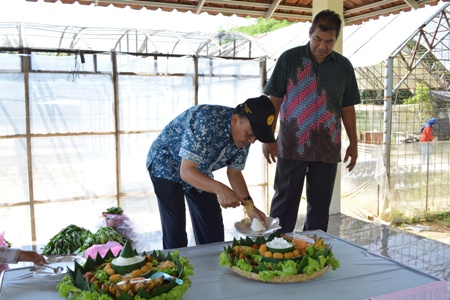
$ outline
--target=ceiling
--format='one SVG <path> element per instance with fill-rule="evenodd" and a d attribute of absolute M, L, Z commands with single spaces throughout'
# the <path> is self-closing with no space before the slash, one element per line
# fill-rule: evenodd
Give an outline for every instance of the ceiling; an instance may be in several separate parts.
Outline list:
<path fill-rule="evenodd" d="M 261 18 L 302 22 L 311 22 L 313 0 L 246 0 L 242 1 L 232 0 L 202 0 L 198 1 L 184 0 L 43 0 L 44 2 L 51 3 L 61 2 L 67 4 L 73 4 L 76 2 L 83 5 L 106 6 L 112 5 L 115 7 L 123 8 L 128 6 L 138 10 L 145 8 L 149 10 L 155 10 L 160 9 L 163 11 L 170 12 L 174 10 L 181 12 L 191 12 L 195 14 L 208 13 L 206 14 L 215 15 L 221 14 L 225 16 L 230 16 L 235 15 L 241 17 Z M 360 24 L 372 19 L 378 19 L 379 16 L 387 16 L 391 14 L 397 14 L 402 11 L 408 11 L 430 5 L 435 5 L 440 2 L 449 2 L 450 0 L 343 0 L 345 25 Z M 36 2 L 39 0 L 25 0 L 32 2 Z"/>

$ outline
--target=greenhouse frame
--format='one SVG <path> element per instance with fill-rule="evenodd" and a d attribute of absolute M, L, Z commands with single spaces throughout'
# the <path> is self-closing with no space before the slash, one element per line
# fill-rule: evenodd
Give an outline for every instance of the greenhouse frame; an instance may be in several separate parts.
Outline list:
<path fill-rule="evenodd" d="M 135 231 L 143 236 L 160 235 L 159 211 L 145 164 L 146 155 L 151 142 L 171 119 L 194 104 L 217 104 L 234 106 L 248 98 L 261 94 L 278 56 L 287 49 L 307 42 L 309 23 L 298 23 L 274 32 L 255 37 L 233 32 L 220 32 L 214 35 L 197 32 L 190 33 L 137 29 L 103 28 L 88 28 L 20 23 L 0 23 L 0 149 L 0 220 L 7 225 L 8 233 L 22 241 L 32 241 L 40 245 L 57 233 L 58 229 L 74 223 L 91 229 L 100 226 L 102 211 L 111 206 L 121 206 L 135 221 Z M 450 8 L 448 3 L 343 28 L 344 53 L 354 65 L 363 102 L 356 107 L 359 143 L 358 164 L 350 174 L 342 166 L 337 208 L 343 213 L 365 219 L 388 223 L 395 219 L 410 218 L 427 212 L 449 210 L 449 169 L 450 27 Z M 272 194 L 274 167 L 265 161 L 259 143 L 252 146 L 244 173 L 257 206 L 268 211 Z M 438 119 L 437 140 L 425 161 L 421 161 L 420 143 L 416 142 L 422 125 L 432 115 Z M 226 232 L 231 235 L 236 211 L 223 210 Z M 409 25 L 403 30 L 392 31 L 408 19 Z M 158 248 L 154 245 L 138 245 L 138 249 Z M 217 172 L 216 178 L 225 178 L 223 172 Z"/>

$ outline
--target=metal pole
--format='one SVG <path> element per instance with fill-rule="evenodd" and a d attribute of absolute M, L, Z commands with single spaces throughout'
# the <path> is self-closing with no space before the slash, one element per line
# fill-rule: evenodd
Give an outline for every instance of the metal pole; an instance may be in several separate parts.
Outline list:
<path fill-rule="evenodd" d="M 27 154 L 28 176 L 28 184 L 29 196 L 30 210 L 31 228 L 31 232 L 32 242 L 36 241 L 37 237 L 36 228 L 36 220 L 35 205 L 34 192 L 33 169 L 33 162 L 31 132 L 31 125 L 30 90 L 29 73 L 31 69 L 31 53 L 26 50 L 22 53 L 21 60 L 24 84 L 25 107 L 26 121 L 26 144 Z"/>
<path fill-rule="evenodd" d="M 114 108 L 115 130 L 116 157 L 116 193 L 117 205 L 121 207 L 121 189 L 120 191 L 121 183 L 121 155 L 120 132 L 120 110 L 119 105 L 120 101 L 119 96 L 119 82 L 118 78 L 117 57 L 117 53 L 114 51 L 111 52 L 112 68 L 112 81 L 114 93 Z"/>
<path fill-rule="evenodd" d="M 392 116 L 392 102 L 393 80 L 393 58 L 389 57 L 385 63 L 385 79 L 384 102 L 384 122 L 383 143 L 383 147 L 384 161 L 386 169 L 388 180 L 388 185 L 390 182 L 390 158 L 391 138 Z"/>
<path fill-rule="evenodd" d="M 194 90 L 194 98 L 195 104 L 196 106 L 199 102 L 198 87 L 199 89 L 199 60 L 198 56 L 193 56 L 194 68 L 194 76 L 193 80 Z"/>

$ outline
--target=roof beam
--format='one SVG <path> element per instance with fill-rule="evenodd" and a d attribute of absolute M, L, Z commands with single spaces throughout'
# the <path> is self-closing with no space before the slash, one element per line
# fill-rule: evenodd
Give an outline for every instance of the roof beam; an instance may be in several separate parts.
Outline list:
<path fill-rule="evenodd" d="M 197 6 L 197 8 L 195 12 L 197 15 L 200 14 L 201 11 L 203 7 L 206 0 L 203 0 L 199 1 L 199 2 Z"/>
<path fill-rule="evenodd" d="M 267 10 L 266 17 L 264 18 L 269 19 L 270 19 L 277 8 L 279 4 L 282 1 L 280 0 L 275 0 L 272 4 L 268 11 Z"/>
<path fill-rule="evenodd" d="M 391 4 L 393 2 L 390 0 L 384 0 L 382 1 L 376 2 L 371 4 L 360 6 L 356 8 L 347 10 L 344 11 L 344 16 L 349 14 L 361 12 L 359 11 L 363 10 L 374 9 L 378 9 L 380 6 L 387 5 Z M 426 4 L 434 2 L 433 0 L 419 0 L 419 2 L 412 0 L 403 0 L 409 4 L 407 5 L 401 5 L 395 6 L 384 10 L 400 11 L 409 6 L 410 6 L 409 2 L 415 2 L 418 7 L 421 4 Z M 380 16 L 383 13 L 379 13 Z"/>
<path fill-rule="evenodd" d="M 414 0 L 404 0 L 404 2 L 406 2 L 411 8 L 415 9 L 419 8 L 419 4 Z"/>
<path fill-rule="evenodd" d="M 361 12 L 359 11 L 363 10 L 368 10 L 376 8 L 378 8 L 383 5 L 386 5 L 392 2 L 391 0 L 383 0 L 385 1 L 381 1 L 366 5 L 359 6 L 359 7 L 343 11 L 345 17 L 345 15 Z M 393 10 L 396 8 L 394 7 L 390 8 Z"/>
<path fill-rule="evenodd" d="M 406 4 L 399 5 L 397 6 L 379 10 L 371 12 L 372 13 L 363 14 L 353 17 L 345 17 L 345 15 L 351 14 L 353 12 L 358 12 L 362 10 L 369 9 L 374 7 L 378 7 L 381 5 L 391 2 L 390 0 L 384 0 L 384 1 L 371 4 L 360 7 L 360 8 L 344 11 L 345 23 L 346 25 L 351 24 L 360 20 L 368 19 L 372 19 L 383 15 L 392 14 L 399 11 L 404 11 L 410 7 Z M 433 0 L 421 0 L 419 4 L 424 4 L 431 3 Z"/>
<path fill-rule="evenodd" d="M 274 8 L 274 11 L 278 9 L 281 10 L 295 11 L 302 12 L 312 13 L 312 8 L 303 7 L 301 6 L 279 5 L 280 1 L 282 0 L 275 0 L 273 4 L 269 4 L 257 2 L 242 1 L 230 0 L 207 0 L 208 3 L 224 5 L 225 4 L 234 5 L 242 7 L 246 7 L 267 9 L 268 11 L 272 8 Z"/>
<path fill-rule="evenodd" d="M 312 20 L 312 16 L 310 15 L 298 15 L 286 13 L 276 13 L 272 16 L 275 17 L 285 19 L 295 19 L 301 22 L 311 22 Z"/>

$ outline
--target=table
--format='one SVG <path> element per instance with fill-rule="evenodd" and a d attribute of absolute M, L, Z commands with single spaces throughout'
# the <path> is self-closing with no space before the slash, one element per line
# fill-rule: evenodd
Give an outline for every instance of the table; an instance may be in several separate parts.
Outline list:
<path fill-rule="evenodd" d="M 323 237 L 326 243 L 331 245 L 336 258 L 340 261 L 340 267 L 336 271 L 330 270 L 319 278 L 305 282 L 284 284 L 259 282 L 239 276 L 229 269 L 219 266 L 219 255 L 230 242 L 203 245 L 178 249 L 181 256 L 187 257 L 193 265 L 195 274 L 192 278 L 192 285 L 185 294 L 183 299 L 208 299 L 212 300 L 229 299 L 246 299 L 271 300 L 279 298 L 283 299 L 298 299 L 304 294 L 310 299 L 341 299 L 345 300 L 358 299 L 388 300 L 419 299 L 447 300 L 448 294 L 447 282 L 434 277 L 382 256 L 369 252 L 363 248 L 328 234 L 322 231 L 309 231 L 301 234 L 316 234 Z M 44 282 L 38 282 L 31 276 L 27 268 L 6 270 L 0 279 L 0 300 L 55 299 L 60 299 L 54 283 Z"/>

